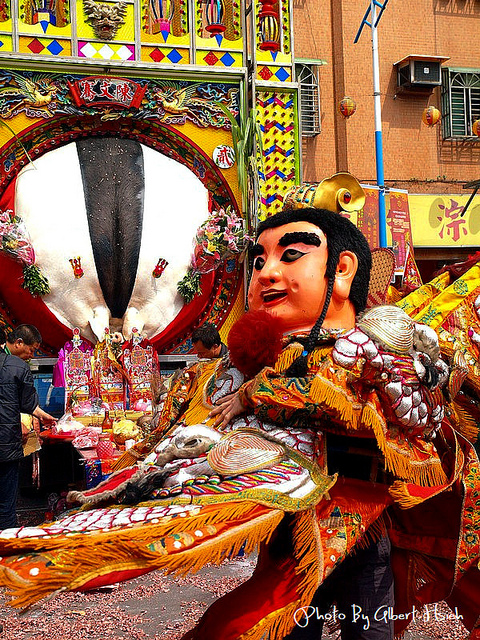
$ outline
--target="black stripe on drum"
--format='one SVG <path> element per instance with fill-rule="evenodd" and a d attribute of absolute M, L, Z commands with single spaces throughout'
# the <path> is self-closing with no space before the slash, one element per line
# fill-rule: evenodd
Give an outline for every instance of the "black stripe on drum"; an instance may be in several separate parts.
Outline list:
<path fill-rule="evenodd" d="M 92 247 L 100 285 L 107 305 L 113 318 L 122 318 L 130 300 L 137 274 L 142 232 L 144 201 L 144 165 L 141 145 L 136 141 L 111 137 L 91 137 L 76 142 L 82 177 L 88 223 Z"/>

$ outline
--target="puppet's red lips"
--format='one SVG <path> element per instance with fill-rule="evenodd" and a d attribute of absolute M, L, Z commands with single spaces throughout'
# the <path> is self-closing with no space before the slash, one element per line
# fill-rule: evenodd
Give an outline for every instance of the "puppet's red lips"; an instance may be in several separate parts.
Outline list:
<path fill-rule="evenodd" d="M 264 305 L 273 305 L 280 301 L 284 301 L 287 296 L 286 291 L 282 290 L 281 291 L 277 290 L 270 290 L 268 291 L 262 292 L 261 296 L 263 301 Z"/>

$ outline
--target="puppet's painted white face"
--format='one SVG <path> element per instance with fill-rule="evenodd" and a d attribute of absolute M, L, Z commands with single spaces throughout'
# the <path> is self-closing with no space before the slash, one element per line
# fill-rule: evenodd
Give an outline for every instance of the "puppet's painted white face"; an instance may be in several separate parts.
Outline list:
<path fill-rule="evenodd" d="M 310 223 L 297 221 L 264 231 L 259 237 L 254 252 L 253 272 L 249 288 L 248 300 L 250 310 L 265 310 L 278 317 L 282 320 L 284 332 L 310 331 L 321 313 L 325 299 L 327 284 L 325 273 L 328 254 L 327 249 L 327 240 L 323 232 L 316 226 Z"/>
<path fill-rule="evenodd" d="M 104 328 L 123 332 L 128 338 L 134 326 L 148 337 L 156 335 L 172 322 L 183 306 L 183 300 L 177 292 L 177 284 L 186 273 L 191 257 L 193 239 L 197 229 L 208 216 L 208 194 L 201 182 L 188 168 L 150 148 L 136 144 L 134 156 L 127 141 L 118 140 L 101 158 L 93 143 L 82 141 L 83 155 L 73 143 L 49 152 L 22 170 L 17 180 L 15 210 L 24 222 L 35 250 L 37 265 L 49 281 L 51 293 L 42 298 L 49 309 L 66 327 L 80 327 L 82 335 L 94 341 L 103 337 Z M 81 258 L 82 277 L 75 279 L 70 259 Z M 152 273 L 159 259 L 166 260 L 166 267 L 159 278 L 153 278 Z M 112 191 L 112 182 L 119 178 L 113 163 L 122 164 L 125 174 Z"/>

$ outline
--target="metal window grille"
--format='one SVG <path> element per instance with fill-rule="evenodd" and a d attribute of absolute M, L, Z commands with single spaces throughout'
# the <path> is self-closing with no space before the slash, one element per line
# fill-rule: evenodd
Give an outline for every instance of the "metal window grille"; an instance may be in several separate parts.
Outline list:
<path fill-rule="evenodd" d="M 319 82 L 318 81 L 317 67 L 304 64 L 298 64 L 295 66 L 296 72 L 296 78 L 300 88 L 300 107 L 302 136 L 307 137 L 312 137 L 317 135 L 321 132 L 320 117 Z"/>
<path fill-rule="evenodd" d="M 453 69 L 444 69 L 442 76 L 442 111 L 443 115 L 442 128 L 444 138 L 462 138 L 474 136 L 472 129 L 473 121 L 480 119 L 480 71 L 476 72 L 457 71 Z"/>

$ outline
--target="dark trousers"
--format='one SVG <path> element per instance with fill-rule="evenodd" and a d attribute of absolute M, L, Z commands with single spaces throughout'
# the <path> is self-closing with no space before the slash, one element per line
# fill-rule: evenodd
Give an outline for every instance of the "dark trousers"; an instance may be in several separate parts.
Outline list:
<path fill-rule="evenodd" d="M 0 462 L 0 530 L 15 527 L 17 526 L 16 506 L 19 481 L 19 473 L 20 459 Z"/>
<path fill-rule="evenodd" d="M 392 640 L 394 635 L 393 622 L 388 608 L 394 606 L 393 576 L 390 564 L 391 545 L 387 537 L 382 537 L 379 541 L 370 543 L 367 548 L 355 550 L 324 582 L 315 594 L 310 607 L 304 608 L 309 620 L 297 614 L 299 625 L 287 636 L 288 640 L 320 640 L 322 636 L 324 618 L 333 603 L 335 608 L 331 611 L 326 619 L 333 617 L 340 624 L 342 640 Z"/>

